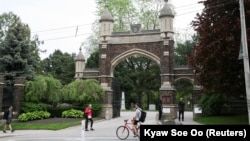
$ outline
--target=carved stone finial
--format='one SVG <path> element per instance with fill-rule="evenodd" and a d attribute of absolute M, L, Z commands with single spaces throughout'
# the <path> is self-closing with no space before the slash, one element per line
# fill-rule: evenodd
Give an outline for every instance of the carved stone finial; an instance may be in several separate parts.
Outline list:
<path fill-rule="evenodd" d="M 140 32 L 141 28 L 141 24 L 131 24 L 130 28 L 131 26 L 131 32 L 136 33 Z"/>

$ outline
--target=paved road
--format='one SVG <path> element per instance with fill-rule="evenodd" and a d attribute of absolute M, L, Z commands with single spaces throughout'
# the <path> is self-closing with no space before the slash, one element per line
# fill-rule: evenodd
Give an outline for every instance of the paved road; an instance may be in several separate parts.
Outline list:
<path fill-rule="evenodd" d="M 3 141 L 107 141 L 119 141 L 119 140 L 116 136 L 116 128 L 121 125 L 123 124 L 124 119 L 130 119 L 134 114 L 134 112 L 121 112 L 121 116 L 120 117 L 108 120 L 95 121 L 94 123 L 94 127 L 95 131 L 88 131 L 84 132 L 81 125 L 76 126 L 61 130 L 57 131 L 43 130 L 18 130 L 13 133 L 6 133 L 0 132 L 0 140 Z M 147 112 L 147 116 L 146 121 L 142 124 L 157 124 L 156 117 L 157 112 Z M 198 124 L 192 121 L 192 112 L 185 112 L 185 121 L 181 124 Z M 132 134 L 131 133 L 129 137 L 127 140 L 132 141 L 136 141 L 140 140 L 138 138 L 134 138 Z"/>

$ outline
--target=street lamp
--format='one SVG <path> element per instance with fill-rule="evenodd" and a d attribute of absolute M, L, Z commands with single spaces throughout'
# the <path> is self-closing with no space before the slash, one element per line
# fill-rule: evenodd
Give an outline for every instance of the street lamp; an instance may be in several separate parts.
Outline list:
<path fill-rule="evenodd" d="M 250 95 L 249 76 L 250 78 L 249 71 L 249 65 L 248 48 L 247 41 L 246 30 L 245 19 L 244 4 L 244 0 L 239 0 L 240 9 L 241 25 L 241 42 L 243 50 L 243 55 L 244 67 L 245 79 L 246 95 L 248 111 L 248 119 L 250 125 Z"/>

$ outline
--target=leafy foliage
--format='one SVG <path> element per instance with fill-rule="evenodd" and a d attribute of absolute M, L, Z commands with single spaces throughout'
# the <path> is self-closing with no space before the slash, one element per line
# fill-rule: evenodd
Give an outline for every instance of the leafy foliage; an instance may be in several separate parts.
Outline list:
<path fill-rule="evenodd" d="M 136 56 L 131 56 L 122 61 L 116 66 L 114 71 L 114 75 L 119 81 L 121 85 L 121 89 L 123 92 L 124 90 L 127 95 L 125 96 L 127 101 L 134 103 L 138 102 L 141 106 L 142 103 L 142 99 L 141 98 L 142 96 L 147 94 L 148 93 L 152 93 L 152 91 L 158 91 L 160 87 L 160 73 L 159 66 L 154 62 L 145 57 L 141 56 L 138 56 L 134 55 Z M 131 94 L 135 94 L 134 96 Z"/>
<path fill-rule="evenodd" d="M 20 18 L 11 12 L 9 13 L 5 13 L 1 15 L 0 16 L 0 61 L 1 65 L 0 70 L 4 75 L 6 80 L 7 80 L 7 83 L 12 83 L 14 77 L 24 77 L 28 80 L 32 80 L 35 74 L 35 70 L 37 66 L 39 60 L 38 51 L 38 46 L 41 42 L 39 41 L 37 36 L 36 35 L 32 41 L 31 39 L 31 35 L 30 31 L 29 26 L 21 22 Z"/>
<path fill-rule="evenodd" d="M 237 96 L 245 93 L 244 72 L 243 65 L 243 61 L 238 59 L 240 47 L 241 37 L 241 31 L 239 7 L 239 2 L 232 0 L 207 0 L 201 2 L 205 8 L 201 14 L 197 14 L 196 19 L 192 24 L 194 28 L 197 32 L 199 36 L 199 42 L 194 46 L 192 55 L 190 55 L 189 60 L 189 64 L 195 71 L 198 75 L 197 79 L 204 88 L 204 90 L 212 90 L 217 93 L 226 95 L 231 96 Z M 250 5 L 250 1 L 248 0 L 245 3 L 245 9 L 246 29 L 247 33 L 248 43 L 249 45 L 250 33 L 250 11 L 249 13 Z"/>
<path fill-rule="evenodd" d="M 174 62 L 176 66 L 184 66 L 188 65 L 188 56 L 192 53 L 193 45 L 197 43 L 198 38 L 197 35 L 193 35 L 192 38 L 192 40 L 187 40 L 183 43 L 179 42 L 177 42 L 177 46 L 174 49 L 174 61 L 176 62 Z"/>
<path fill-rule="evenodd" d="M 186 105 L 189 106 L 191 105 L 188 105 L 188 104 L 188 100 L 190 103 L 189 104 L 192 104 L 191 102 L 192 102 L 193 86 L 190 82 L 184 79 L 180 79 L 182 80 L 177 81 L 175 85 L 176 91 L 177 91 L 176 94 L 176 101 L 179 101 L 180 98 L 183 98 L 183 101 L 187 103 Z"/>
<path fill-rule="evenodd" d="M 64 94 L 63 95 L 64 100 L 68 101 L 77 102 L 78 104 L 87 103 L 102 103 L 102 102 L 104 98 L 104 92 L 102 88 L 99 84 L 97 80 L 91 79 L 84 80 L 76 79 L 76 80 L 65 86 L 63 89 Z"/>
<path fill-rule="evenodd" d="M 22 113 L 22 114 L 18 116 L 18 120 L 22 122 L 30 121 L 32 120 L 45 119 L 50 117 L 50 113 L 49 113 L 45 111 L 33 111 L 35 112 Z"/>
<path fill-rule="evenodd" d="M 91 54 L 89 58 L 87 59 L 86 68 L 98 68 L 99 66 L 99 61 L 98 63 L 99 59 L 99 50 L 97 50 L 92 53 Z"/>
<path fill-rule="evenodd" d="M 72 109 L 65 111 L 62 112 L 62 117 L 71 118 L 82 118 L 84 113 L 83 112 L 83 111 Z"/>
<path fill-rule="evenodd" d="M 202 114 L 207 116 L 216 115 L 220 115 L 224 104 L 225 104 L 225 97 L 223 95 L 211 93 L 207 93 L 205 96 L 204 94 L 198 104 L 202 109 Z"/>
<path fill-rule="evenodd" d="M 67 53 L 63 53 L 59 50 L 55 50 L 54 53 L 47 58 L 42 61 L 42 67 L 44 71 L 45 74 L 49 74 L 53 76 L 55 79 L 60 80 L 63 86 L 64 85 L 68 84 L 73 81 L 75 72 L 75 64 L 74 59 L 71 55 Z"/>
<path fill-rule="evenodd" d="M 31 112 L 38 111 L 47 111 L 47 104 L 39 103 L 24 102 L 22 102 L 22 107 L 21 108 L 23 113 Z"/>
<path fill-rule="evenodd" d="M 59 102 L 61 97 L 61 93 L 62 93 L 60 88 L 62 87 L 61 82 L 55 79 L 51 76 L 45 76 L 39 75 L 37 76 L 36 76 L 34 81 L 27 81 L 25 84 L 25 101 L 30 102 L 41 102 L 50 103 L 54 105 L 58 103 Z"/>

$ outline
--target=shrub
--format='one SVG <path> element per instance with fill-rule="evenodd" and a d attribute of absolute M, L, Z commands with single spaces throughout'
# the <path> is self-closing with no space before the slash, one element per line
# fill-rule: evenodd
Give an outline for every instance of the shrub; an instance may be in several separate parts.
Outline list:
<path fill-rule="evenodd" d="M 222 96 L 222 95 L 215 93 L 211 93 L 203 95 L 199 102 L 198 101 L 198 105 L 202 108 L 202 114 L 207 116 L 220 115 L 222 111 L 223 106 L 225 103 L 225 97 Z"/>
<path fill-rule="evenodd" d="M 47 111 L 47 104 L 41 103 L 36 103 L 28 102 L 24 102 L 23 101 L 22 106 L 21 108 L 22 112 L 27 113 L 27 112 L 42 111 Z"/>
<path fill-rule="evenodd" d="M 50 117 L 50 113 L 45 111 L 36 111 L 32 112 L 22 113 L 22 114 L 18 116 L 18 120 L 22 122 L 30 121 L 32 120 L 45 119 Z"/>
<path fill-rule="evenodd" d="M 63 111 L 62 113 L 62 117 L 71 118 L 82 118 L 83 116 L 83 112 L 79 110 L 70 109 L 70 110 Z"/>

